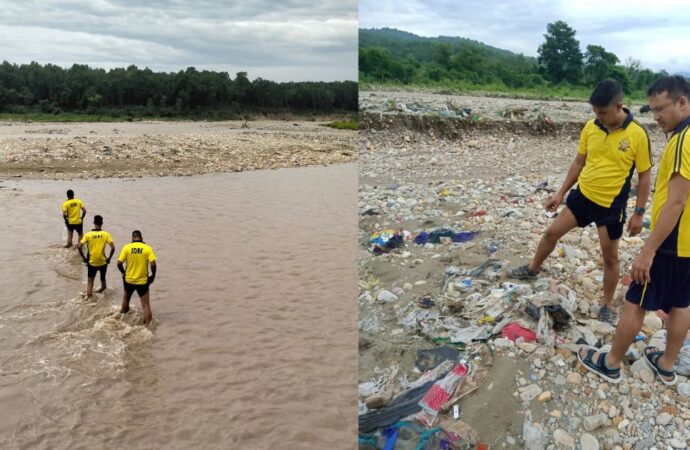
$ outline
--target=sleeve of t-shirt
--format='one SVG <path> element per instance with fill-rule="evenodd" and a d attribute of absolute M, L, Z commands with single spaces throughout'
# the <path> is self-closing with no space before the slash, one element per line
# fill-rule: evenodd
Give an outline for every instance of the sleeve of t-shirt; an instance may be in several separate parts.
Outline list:
<path fill-rule="evenodd" d="M 65 201 L 62 205 L 61 210 L 62 208 L 62 212 L 67 212 L 67 205 Z"/>
<path fill-rule="evenodd" d="M 154 252 L 153 253 L 153 249 L 149 247 L 148 261 L 151 262 L 156 260 L 156 256 Z"/>
<path fill-rule="evenodd" d="M 85 208 L 85 206 L 84 202 L 80 200 L 80 208 Z"/>
<path fill-rule="evenodd" d="M 579 144 L 578 149 L 578 153 L 582 155 L 587 155 L 587 142 L 588 130 L 590 125 L 589 121 L 583 128 L 582 132 L 581 132 Z"/>
<path fill-rule="evenodd" d="M 107 232 L 106 238 L 106 242 L 107 244 L 111 244 L 113 241 L 112 236 L 108 233 Z"/>
<path fill-rule="evenodd" d="M 125 245 L 121 251 L 119 256 L 117 261 L 124 262 L 126 258 L 126 251 L 127 247 Z"/>
<path fill-rule="evenodd" d="M 88 238 L 87 240 L 88 234 L 85 234 L 82 238 L 80 242 L 81 245 L 82 243 L 82 245 L 88 242 Z"/>
<path fill-rule="evenodd" d="M 690 139 L 686 139 L 685 134 L 680 136 L 681 141 L 680 144 L 680 148 L 676 152 L 674 157 L 673 172 L 678 173 L 687 180 L 690 180 Z"/>
<path fill-rule="evenodd" d="M 651 144 L 646 131 L 643 131 L 641 135 L 638 140 L 638 144 L 636 147 L 635 166 L 638 173 L 644 172 L 648 170 L 652 165 Z"/>

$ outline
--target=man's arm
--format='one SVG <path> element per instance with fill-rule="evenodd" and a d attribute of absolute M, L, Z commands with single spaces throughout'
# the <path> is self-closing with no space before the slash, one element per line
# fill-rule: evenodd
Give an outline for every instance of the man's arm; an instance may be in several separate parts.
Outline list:
<path fill-rule="evenodd" d="M 565 179 L 559 191 L 553 196 L 547 199 L 545 203 L 545 208 L 549 211 L 555 211 L 562 202 L 565 195 L 568 191 L 577 181 L 581 172 L 585 165 L 586 160 L 586 156 L 578 152 L 575 158 L 571 164 Z"/>
<path fill-rule="evenodd" d="M 109 256 L 107 256 L 106 260 L 107 264 L 109 264 L 111 259 L 115 252 L 115 247 L 113 242 L 110 242 L 109 244 L 110 248 L 110 252 Z"/>
<path fill-rule="evenodd" d="M 653 230 L 637 256 L 636 256 L 631 269 L 631 275 L 634 280 L 641 284 L 650 281 L 650 270 L 654 256 L 658 248 L 664 241 L 675 227 L 684 208 L 690 191 L 690 181 L 677 173 L 674 173 L 669 181 L 668 190 L 668 198 L 661 210 Z"/>
<path fill-rule="evenodd" d="M 155 279 L 157 268 L 157 266 L 156 261 L 152 261 L 151 263 L 150 261 L 151 276 L 148 277 L 148 283 L 151 284 L 152 284 Z"/>
<path fill-rule="evenodd" d="M 649 169 L 644 172 L 638 174 L 638 190 L 636 202 L 636 208 L 645 208 L 650 192 L 651 174 L 651 170 Z M 633 213 L 629 220 L 627 229 L 630 236 L 635 236 L 641 232 L 643 221 L 643 215 Z"/>
<path fill-rule="evenodd" d="M 80 255 L 82 259 L 85 263 L 88 263 L 88 261 L 82 250 L 83 245 L 80 241 L 77 248 Z"/>
<path fill-rule="evenodd" d="M 81 219 L 83 220 L 86 215 L 87 211 L 85 207 L 83 205 L 81 209 L 82 210 Z"/>
<path fill-rule="evenodd" d="M 126 272 L 124 266 L 123 267 L 123 262 L 118 260 L 117 265 L 118 269 L 123 276 L 124 276 Z"/>

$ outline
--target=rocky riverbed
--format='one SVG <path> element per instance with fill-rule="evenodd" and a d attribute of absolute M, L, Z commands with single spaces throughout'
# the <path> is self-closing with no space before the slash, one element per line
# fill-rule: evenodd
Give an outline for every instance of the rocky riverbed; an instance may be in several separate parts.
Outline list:
<path fill-rule="evenodd" d="M 647 449 L 686 448 L 690 443 L 690 387 L 684 375 L 675 387 L 662 386 L 640 359 L 642 347 L 651 343 L 663 345 L 665 338 L 662 320 L 650 313 L 642 332 L 628 354 L 623 382 L 615 386 L 586 373 L 576 361 L 575 351 L 583 345 L 603 346 L 611 342 L 614 328 L 597 320 L 603 269 L 596 228 L 576 229 L 565 237 L 547 261 L 539 278 L 532 283 L 509 279 L 505 270 L 528 261 L 550 220 L 541 206 L 546 198 L 558 189 L 576 152 L 580 128 L 592 113 L 586 104 L 390 92 L 363 92 L 359 153 L 360 175 L 360 406 L 362 413 L 385 409 L 388 401 L 420 376 L 420 351 L 450 346 L 483 377 L 469 379 L 477 388 L 457 402 L 462 412 L 457 421 L 450 410 L 441 413 L 435 425 L 464 430 L 464 442 L 479 441 L 497 448 L 574 448 Z M 620 306 L 630 280 L 626 276 L 632 260 L 648 234 L 646 227 L 640 236 L 623 236 L 620 245 L 621 274 L 614 305 Z M 635 115 L 649 127 L 654 159 L 658 163 L 666 138 L 647 115 Z M 488 345 L 494 354 L 491 362 L 476 357 L 475 345 Z M 526 109 L 522 114 L 506 115 L 506 110 Z M 465 424 L 477 433 L 468 433 Z"/>
<path fill-rule="evenodd" d="M 188 175 L 354 162 L 357 157 L 355 141 L 356 132 L 330 129 L 315 122 L 256 121 L 237 122 L 145 122 L 123 123 L 34 123 L 0 122 L 0 178 L 43 178 L 56 179 Z"/>

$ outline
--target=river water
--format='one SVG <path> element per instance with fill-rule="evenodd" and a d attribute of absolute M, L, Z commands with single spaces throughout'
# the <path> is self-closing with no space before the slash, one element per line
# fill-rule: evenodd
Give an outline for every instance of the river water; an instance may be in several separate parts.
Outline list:
<path fill-rule="evenodd" d="M 0 181 L 0 375 L 0 447 L 28 449 L 160 449 L 177 448 L 290 449 L 356 448 L 357 312 L 356 307 L 357 169 L 354 164 L 177 178 L 107 179 L 70 181 Z M 134 312 L 124 317 L 118 313 L 122 294 L 121 280 L 113 261 L 108 272 L 108 289 L 90 302 L 82 300 L 82 267 L 76 251 L 62 248 L 63 225 L 59 208 L 69 187 L 86 203 L 85 229 L 89 229 L 94 214 L 101 214 L 118 250 L 130 240 L 131 231 L 139 228 L 158 256 L 158 275 L 150 290 L 154 322 L 149 329 L 141 325 L 140 303 L 135 293 L 132 302 Z"/>

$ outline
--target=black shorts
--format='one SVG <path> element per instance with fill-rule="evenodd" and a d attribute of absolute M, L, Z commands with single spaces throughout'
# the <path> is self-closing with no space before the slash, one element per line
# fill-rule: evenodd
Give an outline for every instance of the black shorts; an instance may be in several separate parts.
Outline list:
<path fill-rule="evenodd" d="M 585 227 L 594 222 L 597 227 L 606 226 L 609 238 L 612 240 L 617 240 L 622 236 L 626 217 L 625 210 L 618 208 L 609 208 L 603 207 L 593 202 L 585 197 L 578 188 L 571 190 L 566 200 L 566 205 L 572 212 L 576 218 L 578 227 Z"/>
<path fill-rule="evenodd" d="M 649 311 L 655 311 L 660 309 L 667 313 L 673 308 L 682 308 L 690 306 L 690 258 L 684 258 L 657 253 L 654 258 L 650 271 L 651 281 L 645 284 L 631 283 L 625 297 L 627 301 L 636 304 Z"/>
<path fill-rule="evenodd" d="M 149 283 L 141 284 L 131 284 L 125 281 L 124 282 L 124 288 L 126 293 L 128 297 L 132 295 L 135 290 L 138 294 L 140 298 L 141 297 L 146 294 L 149 290 Z"/>
<path fill-rule="evenodd" d="M 80 234 L 83 234 L 83 224 L 66 224 L 68 230 L 73 231 L 75 231 Z"/>
<path fill-rule="evenodd" d="M 108 265 L 106 264 L 105 264 L 101 266 L 93 266 L 89 264 L 87 264 L 87 272 L 88 278 L 93 278 L 97 275 L 95 274 L 99 272 L 104 276 L 105 276 L 107 269 Z"/>

